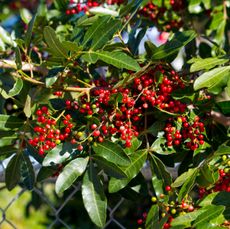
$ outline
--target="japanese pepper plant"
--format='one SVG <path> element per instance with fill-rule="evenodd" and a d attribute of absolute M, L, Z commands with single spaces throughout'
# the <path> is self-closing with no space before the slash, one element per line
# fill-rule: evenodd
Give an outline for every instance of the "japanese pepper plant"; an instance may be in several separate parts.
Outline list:
<path fill-rule="evenodd" d="M 149 200 L 149 205 L 137 220 L 136 228 L 230 228 L 230 143 L 229 139 L 230 113 L 230 101 L 229 28 L 230 6 L 229 1 L 207 0 L 160 0 L 156 1 L 140 0 L 125 1 L 121 0 L 90 1 L 80 2 L 72 0 L 36 1 L 31 2 L 21 1 L 3 1 L 1 11 L 0 26 L 0 160 L 10 158 L 5 171 L 5 186 L 11 191 L 17 184 L 32 190 L 35 185 L 50 177 L 56 177 L 55 190 L 59 197 L 76 182 L 80 183 L 84 206 L 92 222 L 101 229 L 105 226 L 107 214 L 107 200 L 115 193 L 122 194 L 131 190 L 140 198 Z M 42 166 L 36 176 L 31 161 L 31 157 Z M 148 32 L 153 27 L 157 29 L 158 41 L 152 39 Z M 6 23 L 13 14 L 17 19 L 17 23 L 9 27 Z M 179 67 L 174 60 L 179 58 L 182 63 Z"/>

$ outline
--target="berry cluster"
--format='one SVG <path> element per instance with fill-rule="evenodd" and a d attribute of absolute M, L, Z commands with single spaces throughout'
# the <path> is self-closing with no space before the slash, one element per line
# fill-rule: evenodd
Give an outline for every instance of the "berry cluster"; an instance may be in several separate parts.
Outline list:
<path fill-rule="evenodd" d="M 197 149 L 199 146 L 204 144 L 204 133 L 205 129 L 204 127 L 204 123 L 199 120 L 201 119 L 197 116 L 192 120 L 188 120 L 188 118 L 184 116 L 180 116 L 177 118 L 170 118 L 164 129 L 165 133 L 166 143 L 168 147 L 177 146 L 182 145 L 180 144 L 185 143 L 185 147 L 193 151 Z"/>
<path fill-rule="evenodd" d="M 178 1 L 171 1 L 172 10 L 167 9 L 165 6 L 159 6 L 155 4 L 150 1 L 150 2 L 145 5 L 139 12 L 139 14 L 145 17 L 154 22 L 159 29 L 160 31 L 164 31 L 177 30 L 182 27 L 183 23 L 181 19 L 178 19 L 178 15 L 174 12 L 179 12 L 178 7 L 182 6 L 184 7 L 183 3 L 180 4 L 176 3 Z"/>
<path fill-rule="evenodd" d="M 213 187 L 209 188 L 200 187 L 199 190 L 199 197 L 200 199 L 204 197 L 213 192 L 217 192 L 222 191 L 230 192 L 230 172 L 229 168 L 225 168 L 227 169 L 220 169 L 219 172 L 219 179 L 215 184 Z M 230 162 L 229 163 L 230 165 Z"/>
<path fill-rule="evenodd" d="M 159 65 L 147 73 L 133 80 L 135 81 L 126 87 L 113 88 L 115 81 L 106 82 L 105 80 L 96 80 L 93 82 L 95 86 L 90 92 L 90 98 L 86 95 L 79 97 L 78 100 L 66 100 L 66 109 L 75 113 L 82 117 L 86 117 L 85 122 L 85 128 L 84 132 L 86 136 L 94 137 L 94 140 L 101 142 L 105 139 L 116 139 L 123 143 L 127 147 L 131 147 L 131 142 L 133 137 L 137 137 L 142 128 L 143 118 L 146 109 L 151 109 L 155 107 L 174 113 L 183 113 L 187 106 L 179 101 L 175 101 L 171 96 L 171 94 L 175 89 L 184 88 L 184 84 L 174 70 L 164 70 L 162 66 Z M 94 125 L 95 128 L 90 128 L 86 126 L 88 122 Z M 161 76 L 158 80 L 159 72 Z M 98 120 L 96 121 L 89 121 L 89 120 Z"/>
<path fill-rule="evenodd" d="M 96 1 L 91 0 L 85 1 L 87 2 L 83 4 L 81 3 L 77 3 L 73 0 L 70 0 L 68 8 L 66 11 L 66 15 L 70 15 L 77 14 L 82 12 L 84 13 L 88 12 L 88 11 L 90 8 L 99 6 L 99 3 Z"/>
<path fill-rule="evenodd" d="M 156 196 L 151 197 L 151 202 L 154 204 L 158 204 L 162 207 L 159 208 L 161 209 L 159 213 L 160 218 L 164 218 L 167 214 L 168 218 L 168 219 L 166 223 L 164 223 L 163 228 L 166 229 L 170 228 L 171 227 L 171 223 L 175 217 L 180 216 L 178 215 L 183 215 L 187 213 L 195 211 L 194 204 L 191 200 L 186 199 L 186 201 L 184 200 L 180 203 L 173 201 L 168 202 L 170 203 L 165 203 L 161 201 L 165 198 L 165 195 L 164 194 L 160 194 L 159 196 L 159 200 Z M 147 216 L 147 211 L 143 211 L 145 212 L 137 219 L 138 229 L 141 229 L 141 226 L 144 226 Z M 171 186 L 167 186 L 166 185 L 165 190 L 170 193 L 168 194 L 172 193 L 172 189 Z"/>
<path fill-rule="evenodd" d="M 180 11 L 184 9 L 185 9 L 186 5 L 186 1 L 182 0 L 170 0 L 170 5 L 171 5 L 173 10 L 176 11 Z"/>
<path fill-rule="evenodd" d="M 62 117 L 62 122 L 58 124 L 61 128 L 57 128 L 57 122 L 54 118 L 50 118 L 50 114 L 48 110 L 48 107 L 44 106 L 42 107 L 36 111 L 37 120 L 37 124 L 34 128 L 34 133 L 35 131 L 36 136 L 29 140 L 29 143 L 33 146 L 37 148 L 39 153 L 42 157 L 45 153 L 55 147 L 56 145 L 61 143 L 61 141 L 65 141 L 70 135 L 72 127 L 73 129 L 74 124 L 70 122 L 71 116 L 68 114 Z"/>
<path fill-rule="evenodd" d="M 139 78 L 135 78 L 134 81 L 133 87 L 136 94 L 141 94 L 140 100 L 143 108 L 148 108 L 150 104 L 150 106 L 155 106 L 163 110 L 168 111 L 172 113 L 182 113 L 186 110 L 186 105 L 180 102 L 175 100 L 171 97 L 171 93 L 177 89 L 181 88 L 181 89 L 185 87 L 184 83 L 175 71 L 173 70 L 166 71 L 160 64 L 157 67 Z M 160 78 L 158 78 L 160 74 Z"/>

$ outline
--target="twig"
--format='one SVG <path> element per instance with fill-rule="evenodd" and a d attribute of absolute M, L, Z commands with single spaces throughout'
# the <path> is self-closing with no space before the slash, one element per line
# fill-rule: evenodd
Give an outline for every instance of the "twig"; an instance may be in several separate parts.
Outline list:
<path fill-rule="evenodd" d="M 22 69 L 20 70 L 25 71 L 30 71 L 31 73 L 31 70 L 37 72 L 42 73 L 40 74 L 47 75 L 48 73 L 48 69 L 44 67 L 40 66 L 36 66 L 33 64 L 28 63 L 24 62 L 22 62 Z M 11 69 L 17 69 L 15 61 L 9 60 L 0 59 L 0 68 Z"/>
<path fill-rule="evenodd" d="M 70 86 L 65 88 L 64 86 L 64 88 L 60 88 L 53 86 L 49 87 L 51 88 L 64 91 L 75 92 L 80 92 L 89 93 L 89 91 L 94 87 L 84 88 L 72 87 Z M 21 79 L 31 83 L 42 87 L 46 87 L 45 83 L 34 79 L 29 77 L 26 77 L 15 72 L 16 73 L 10 73 L 14 76 L 18 78 L 22 78 Z"/>
<path fill-rule="evenodd" d="M 230 117 L 226 117 L 226 116 L 219 112 L 213 111 L 211 111 L 211 116 L 214 121 L 218 123 L 224 125 L 222 126 L 229 127 L 230 125 Z"/>

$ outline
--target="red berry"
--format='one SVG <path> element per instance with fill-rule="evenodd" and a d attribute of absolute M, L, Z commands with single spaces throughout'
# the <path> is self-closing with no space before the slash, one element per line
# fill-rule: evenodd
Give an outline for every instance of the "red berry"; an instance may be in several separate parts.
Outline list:
<path fill-rule="evenodd" d="M 167 185 L 165 188 L 166 191 L 171 191 L 171 186 Z"/>

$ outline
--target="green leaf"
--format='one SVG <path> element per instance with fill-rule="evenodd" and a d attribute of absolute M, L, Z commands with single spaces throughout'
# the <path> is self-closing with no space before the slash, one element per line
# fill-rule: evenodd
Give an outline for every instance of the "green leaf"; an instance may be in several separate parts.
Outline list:
<path fill-rule="evenodd" d="M 34 25 L 37 15 L 35 14 L 32 18 L 29 23 L 28 28 L 25 35 L 25 45 L 27 49 L 27 53 L 28 52 L 32 36 L 33 29 Z"/>
<path fill-rule="evenodd" d="M 217 217 L 221 214 L 222 214 L 225 209 L 225 207 L 223 206 L 210 205 L 210 206 L 205 207 L 206 211 L 199 215 L 196 219 L 192 225 L 192 227 L 197 228 L 200 226 L 207 224 L 209 221 Z"/>
<path fill-rule="evenodd" d="M 28 24 L 32 17 L 32 16 L 29 10 L 25 8 L 21 8 L 23 9 L 20 9 L 20 16 L 24 23 L 27 24 Z"/>
<path fill-rule="evenodd" d="M 209 58 L 204 58 L 206 59 L 198 58 L 194 58 L 189 61 L 190 63 L 191 61 L 193 62 L 190 68 L 190 72 L 194 72 L 199 71 L 205 69 L 203 70 L 208 70 L 215 67 L 215 66 L 224 64 L 228 62 L 229 61 L 228 58 L 220 57 L 211 57 Z"/>
<path fill-rule="evenodd" d="M 160 198 L 160 195 L 165 192 L 165 187 L 164 182 L 163 180 L 158 178 L 156 175 L 156 174 L 153 173 L 152 176 L 152 180 L 151 178 L 152 182 L 152 186 L 157 197 Z"/>
<path fill-rule="evenodd" d="M 105 17 L 101 17 L 96 21 L 92 24 L 92 25 L 87 31 L 84 38 L 82 46 L 83 44 L 84 48 L 89 42 L 90 44 L 90 49 L 92 50 L 96 50 L 102 48 L 108 41 L 112 39 L 114 34 L 121 28 L 121 21 L 116 19 L 111 18 L 111 16 L 103 16 Z"/>
<path fill-rule="evenodd" d="M 66 142 L 58 145 L 50 151 L 48 153 L 45 157 L 42 164 L 44 165 L 42 166 L 48 166 L 53 165 L 60 164 L 66 161 L 75 150 L 73 147 L 75 147 L 70 143 Z"/>
<path fill-rule="evenodd" d="M 36 178 L 36 182 L 40 182 L 52 176 L 56 173 L 57 169 L 57 167 L 55 170 L 55 167 L 41 167 L 41 168 L 38 173 Z"/>
<path fill-rule="evenodd" d="M 103 169 L 106 173 L 107 174 L 110 176 L 114 177 L 118 179 L 125 178 L 127 177 L 125 173 L 124 173 L 122 169 L 120 169 L 117 165 L 106 160 L 102 158 L 95 155 L 94 154 L 93 159 L 97 164 L 99 167 Z"/>
<path fill-rule="evenodd" d="M 169 57 L 178 53 L 180 49 L 190 42 L 196 37 L 196 33 L 195 32 L 190 30 L 191 31 L 179 32 L 175 33 L 174 37 L 169 41 L 165 44 L 162 45 L 157 48 L 152 56 L 152 60 L 159 60 L 166 59 Z"/>
<path fill-rule="evenodd" d="M 204 73 L 195 80 L 194 85 L 194 90 L 198 90 L 202 88 L 206 88 L 211 89 L 216 88 L 220 88 L 221 91 L 221 87 L 227 84 L 227 79 L 228 81 L 230 70 L 230 66 L 226 66 L 228 67 L 219 67 L 212 70 Z"/>
<path fill-rule="evenodd" d="M 199 206 L 204 207 L 204 206 L 213 205 L 222 205 L 228 207 L 226 206 L 230 206 L 230 193 L 228 192 L 223 191 L 221 192 L 215 192 L 208 195 L 203 198 L 199 204 Z"/>
<path fill-rule="evenodd" d="M 197 178 L 197 182 L 200 186 L 205 187 L 206 187 L 217 182 L 219 178 L 219 174 L 218 170 L 212 170 L 214 169 L 209 166 L 210 165 L 205 164 L 205 165 L 201 167 L 199 176 Z"/>
<path fill-rule="evenodd" d="M 4 115 L 0 114 L 0 130 L 5 130 L 16 129 L 20 127 L 24 124 L 24 121 L 14 116 L 6 115 Z"/>
<path fill-rule="evenodd" d="M 192 13 L 197 14 L 201 12 L 202 8 L 201 9 L 200 5 L 202 1 L 200 0 L 191 0 L 189 1 L 189 5 L 188 9 L 190 13 Z"/>
<path fill-rule="evenodd" d="M 93 7 L 89 9 L 89 11 L 91 14 L 95 14 L 98 15 L 96 14 L 103 15 L 111 15 L 117 17 L 119 15 L 118 12 L 110 9 L 99 6 L 100 7 Z"/>
<path fill-rule="evenodd" d="M 110 179 L 109 186 L 109 192 L 112 193 L 116 192 L 125 187 L 140 171 L 147 157 L 147 150 L 139 150 L 137 151 L 131 155 L 130 156 L 131 162 L 127 167 L 123 167 L 121 168 L 127 176 L 128 178 L 117 180 L 119 179 L 112 178 Z"/>
<path fill-rule="evenodd" d="M 75 181 L 78 177 L 82 175 L 86 168 L 88 163 L 89 158 L 88 157 L 86 158 L 77 158 L 73 160 L 66 165 L 63 170 L 58 177 L 55 184 L 55 190 L 58 195 L 60 194 L 69 188 Z"/>
<path fill-rule="evenodd" d="M 109 52 L 105 51 L 95 52 L 90 50 L 87 54 L 86 52 L 87 55 L 84 55 L 83 58 L 86 57 L 86 60 L 90 62 L 94 63 L 99 59 L 108 64 L 122 69 L 122 68 L 135 71 L 139 71 L 140 69 L 140 67 L 136 60 L 132 58 L 126 54 L 122 52 L 115 51 L 113 52 Z M 93 61 L 90 61 L 91 60 Z"/>
<path fill-rule="evenodd" d="M 68 41 L 63 41 L 62 43 L 65 48 L 69 51 L 73 52 L 74 53 L 79 51 L 82 50 L 82 47 L 78 46 L 77 43 Z"/>
<path fill-rule="evenodd" d="M 179 192 L 178 197 L 178 201 L 181 202 L 182 200 L 186 195 L 187 194 L 191 191 L 194 186 L 198 172 L 199 170 L 197 169 L 195 170 L 194 170 L 190 177 L 188 177 L 186 181 L 184 183 Z"/>
<path fill-rule="evenodd" d="M 145 228 L 148 229 L 158 229 L 159 227 L 158 228 L 159 214 L 159 209 L 158 205 L 153 205 L 150 209 L 147 216 L 145 224 Z"/>
<path fill-rule="evenodd" d="M 123 17 L 129 14 L 130 13 L 137 11 L 138 9 L 141 5 L 143 1 L 144 0 L 134 0 L 130 1 L 128 2 L 130 3 L 122 5 L 121 8 L 120 13 L 120 17 Z"/>
<path fill-rule="evenodd" d="M 13 40 L 9 33 L 2 27 L 0 25 L 0 39 L 5 43 L 12 46 L 16 46 L 16 44 Z"/>
<path fill-rule="evenodd" d="M 21 176 L 20 171 L 22 160 L 22 154 L 20 153 L 21 154 L 17 153 L 19 154 L 14 155 L 9 162 L 6 168 L 5 180 L 6 186 L 8 190 L 11 190 L 19 183 L 20 179 Z"/>
<path fill-rule="evenodd" d="M 9 93 L 8 91 L 8 96 L 12 97 L 18 95 L 21 91 L 23 87 L 23 80 L 21 78 L 17 78 L 14 85 L 12 89 L 10 89 Z"/>
<path fill-rule="evenodd" d="M 24 109 L 23 110 L 27 118 L 30 118 L 31 114 L 31 98 L 29 94 L 28 94 L 26 98 L 26 103 L 25 101 Z"/>
<path fill-rule="evenodd" d="M 171 185 L 172 181 L 171 175 L 170 174 L 167 170 L 164 164 L 159 158 L 152 154 L 149 155 L 151 155 L 150 159 L 151 158 L 150 162 L 152 172 L 160 181 L 161 179 L 165 188 L 167 185 Z"/>
<path fill-rule="evenodd" d="M 148 59 L 149 58 L 150 60 L 156 50 L 157 48 L 156 44 L 155 46 L 151 41 L 146 41 L 144 44 L 144 45 Z"/>
<path fill-rule="evenodd" d="M 213 157 L 216 156 L 218 156 L 230 154 L 230 146 L 225 145 L 227 144 L 223 144 L 221 145 L 220 145 L 216 151 L 214 153 Z"/>
<path fill-rule="evenodd" d="M 195 220 L 198 216 L 204 212 L 205 212 L 205 209 L 201 208 L 201 209 L 196 210 L 193 212 L 188 213 L 184 215 L 179 216 L 174 219 L 171 224 L 173 228 L 177 226 L 184 226 L 184 228 L 189 227 L 191 226 L 191 222 Z"/>
<path fill-rule="evenodd" d="M 16 65 L 18 70 L 22 68 L 22 62 L 20 49 L 17 47 L 15 49 L 16 61 L 15 59 Z"/>
<path fill-rule="evenodd" d="M 103 228 L 106 222 L 106 220 L 107 200 L 103 190 L 103 187 L 92 164 L 93 163 L 90 163 L 90 167 L 86 173 L 85 174 L 83 179 L 82 190 L 82 196 L 84 205 L 91 219 L 99 228 Z"/>
<path fill-rule="evenodd" d="M 170 148 L 166 146 L 166 140 L 164 136 L 160 136 L 155 140 L 151 146 L 151 150 L 156 153 L 159 154 L 163 155 L 167 155 L 175 153 L 175 150 L 174 149 L 170 147 Z M 159 133 L 157 134 L 159 135 Z"/>
<path fill-rule="evenodd" d="M 62 44 L 57 37 L 55 32 L 51 27 L 47 26 L 44 29 L 44 36 L 45 40 L 53 54 L 58 57 L 61 56 L 67 58 L 68 58 L 68 53 L 64 46 Z"/>
<path fill-rule="evenodd" d="M 21 166 L 20 171 L 21 169 L 21 182 L 28 190 L 32 190 L 34 186 L 35 180 L 35 175 L 32 163 L 31 162 L 29 157 L 23 154 L 22 155 L 22 159 Z"/>
<path fill-rule="evenodd" d="M 124 149 L 125 153 L 129 155 L 133 153 L 141 146 L 142 142 L 142 141 L 137 138 L 133 138 L 131 141 L 132 144 L 131 147 L 127 148 Z"/>
<path fill-rule="evenodd" d="M 46 87 L 51 87 L 57 80 L 60 75 L 61 75 L 64 70 L 64 68 L 62 67 L 58 67 L 56 68 L 50 69 L 47 76 L 46 75 L 45 81 Z"/>
<path fill-rule="evenodd" d="M 104 158 L 108 161 L 119 165 L 129 165 L 130 161 L 129 157 L 126 154 L 121 147 L 117 144 L 107 140 L 103 141 L 105 142 L 100 143 L 96 143 L 93 147 L 93 149 L 96 154 L 96 155 L 100 156 Z"/>
<path fill-rule="evenodd" d="M 185 172 L 178 177 L 176 179 L 172 184 L 171 186 L 174 187 L 179 187 L 185 183 L 185 182 L 188 178 L 189 177 L 190 177 L 196 172 L 197 168 L 192 168 L 190 169 L 186 172 Z"/>

